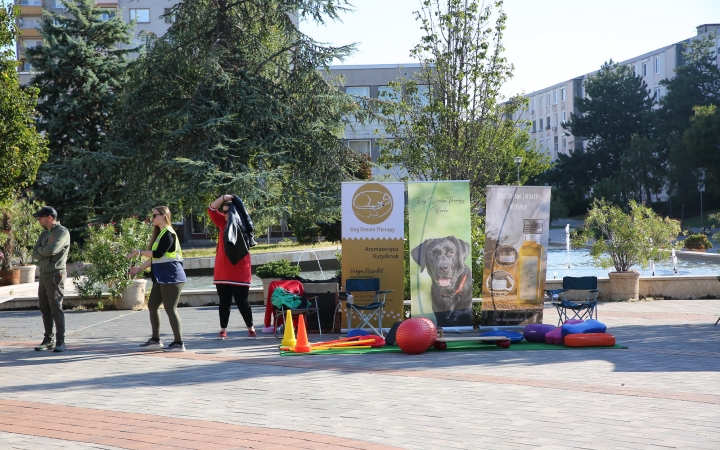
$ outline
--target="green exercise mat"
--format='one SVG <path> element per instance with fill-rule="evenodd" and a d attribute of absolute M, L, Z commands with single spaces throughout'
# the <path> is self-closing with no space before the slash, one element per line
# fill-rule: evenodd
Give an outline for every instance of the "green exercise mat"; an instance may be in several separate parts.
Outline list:
<path fill-rule="evenodd" d="M 474 342 L 448 342 L 446 350 L 438 350 L 432 347 L 427 352 L 469 351 L 508 351 L 531 350 L 578 350 L 582 351 L 589 350 L 616 349 L 626 349 L 627 347 L 617 344 L 611 347 L 568 347 L 564 345 L 558 345 L 543 343 L 532 343 L 525 341 L 513 344 L 507 349 L 503 349 L 493 344 Z M 386 346 L 378 348 L 356 349 L 350 348 L 318 351 L 307 353 L 297 353 L 286 351 L 281 351 L 280 354 L 284 356 L 289 355 L 297 356 L 302 355 L 327 355 L 350 354 L 389 353 L 404 353 L 398 346 Z"/>

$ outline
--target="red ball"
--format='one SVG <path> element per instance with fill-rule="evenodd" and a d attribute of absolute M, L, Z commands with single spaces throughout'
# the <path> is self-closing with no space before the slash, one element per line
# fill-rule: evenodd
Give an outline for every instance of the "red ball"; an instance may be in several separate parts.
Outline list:
<path fill-rule="evenodd" d="M 511 342 L 510 340 L 501 340 L 496 342 L 496 345 L 504 349 L 510 348 Z"/>
<path fill-rule="evenodd" d="M 396 341 L 398 345 L 405 353 L 412 354 L 419 354 L 425 352 L 434 343 L 437 338 L 437 329 L 434 323 L 430 320 L 426 318 L 411 318 L 402 322 L 398 328 L 396 334 Z"/>
<path fill-rule="evenodd" d="M 446 350 L 447 348 L 447 343 L 445 342 L 437 341 L 437 340 L 433 343 L 433 347 L 438 350 Z"/>

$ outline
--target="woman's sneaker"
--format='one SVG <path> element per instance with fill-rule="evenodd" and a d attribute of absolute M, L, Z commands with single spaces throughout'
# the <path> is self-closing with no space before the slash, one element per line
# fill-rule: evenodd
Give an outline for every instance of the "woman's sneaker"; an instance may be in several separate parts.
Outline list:
<path fill-rule="evenodd" d="M 159 340 L 155 340 L 151 338 L 145 343 L 139 345 L 141 348 L 149 350 L 158 350 L 163 348 L 163 343 Z"/>
<path fill-rule="evenodd" d="M 249 330 L 248 333 L 247 339 L 256 339 L 257 337 L 256 331 L 252 330 L 253 331 Z"/>
<path fill-rule="evenodd" d="M 224 340 L 228 336 L 226 331 L 220 331 L 217 336 L 217 339 L 222 340 Z"/>
<path fill-rule="evenodd" d="M 184 352 L 186 351 L 185 347 L 183 343 L 173 342 L 168 346 L 166 347 L 162 347 L 163 351 L 170 352 Z"/>

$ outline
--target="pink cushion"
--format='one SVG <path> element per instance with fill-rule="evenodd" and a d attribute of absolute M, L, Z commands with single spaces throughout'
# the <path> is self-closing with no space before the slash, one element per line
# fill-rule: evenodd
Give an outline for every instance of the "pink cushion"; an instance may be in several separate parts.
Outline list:
<path fill-rule="evenodd" d="M 545 334 L 545 342 L 549 344 L 562 345 L 564 344 L 564 338 L 561 333 L 563 329 L 559 328 L 555 328 Z"/>

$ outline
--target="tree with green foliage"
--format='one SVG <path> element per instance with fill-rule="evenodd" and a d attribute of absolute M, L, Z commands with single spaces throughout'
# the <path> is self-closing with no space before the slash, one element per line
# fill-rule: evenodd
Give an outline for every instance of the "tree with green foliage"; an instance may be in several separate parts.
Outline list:
<path fill-rule="evenodd" d="M 103 152 L 113 109 L 128 78 L 129 53 L 135 50 L 119 44 L 129 44 L 134 24 L 124 22 L 119 13 L 106 20 L 102 17 L 108 10 L 98 7 L 94 0 L 63 0 L 68 16 L 45 10 L 40 31 L 44 45 L 26 50 L 27 58 L 36 72 L 30 84 L 40 89 L 40 101 L 38 107 L 41 117 L 38 127 L 47 134 L 50 144 L 50 158 L 41 168 L 41 180 L 38 184 L 37 194 L 47 203 L 56 205 L 66 227 L 76 227 L 87 222 L 88 218 L 93 216 L 102 203 L 107 165 L 92 156 Z"/>
<path fill-rule="evenodd" d="M 222 0 L 199 0 L 177 3 L 170 11 L 174 23 L 163 37 L 150 35 L 133 71 L 133 81 L 114 120 L 112 154 L 120 168 L 112 182 L 114 193 L 111 214 L 120 215 L 147 210 L 155 204 L 163 203 L 185 212 L 204 210 L 204 206 L 219 193 L 238 193 L 247 202 L 259 229 L 281 217 L 311 216 L 317 220 L 333 220 L 339 212 L 340 182 L 351 178 L 362 163 L 340 140 L 344 130 L 346 115 L 359 110 L 354 100 L 325 81 L 319 68 L 328 68 L 333 59 L 342 58 L 352 51 L 353 46 L 331 47 L 320 44 L 301 32 L 291 19 L 292 14 L 303 20 L 336 20 L 345 0 L 249 0 L 242 2 Z"/>
<path fill-rule="evenodd" d="M 707 106 L 697 106 L 689 128 L 683 133 L 683 143 L 685 147 L 692 150 L 690 157 L 696 167 L 701 167 L 705 172 L 705 180 L 712 180 L 716 187 L 720 187 L 720 108 L 714 104 Z"/>
<path fill-rule="evenodd" d="M 697 203 L 697 183 L 702 177 L 706 157 L 714 157 L 697 151 L 696 147 L 688 146 L 683 136 L 687 129 L 694 127 L 693 134 L 698 134 L 700 126 L 709 122 L 702 118 L 698 121 L 693 121 L 696 107 L 707 107 L 711 105 L 720 105 L 720 68 L 716 65 L 715 32 L 694 39 L 683 46 L 682 63 L 676 70 L 675 77 L 660 82 L 666 88 L 668 93 L 659 101 L 660 107 L 656 112 L 656 134 L 669 163 L 668 178 L 670 190 L 682 203 Z"/>
<path fill-rule="evenodd" d="M 605 268 L 614 268 L 616 272 L 628 272 L 635 264 L 645 269 L 652 261 L 658 262 L 668 258 L 676 245 L 675 241 L 680 230 L 680 225 L 678 221 L 657 215 L 649 208 L 630 200 L 627 211 L 620 207 L 603 200 L 594 200 L 591 208 L 586 216 L 583 228 L 571 232 L 571 240 L 574 247 L 584 247 L 588 242 L 592 242 L 590 253 L 596 263 Z"/>
<path fill-rule="evenodd" d="M 641 76 L 634 74 L 631 67 L 617 64 L 610 60 L 604 64 L 597 73 L 589 77 L 585 83 L 586 97 L 576 97 L 575 102 L 579 114 L 571 113 L 569 121 L 562 126 L 576 136 L 588 141 L 584 155 L 574 151 L 569 158 L 560 158 L 555 170 L 556 174 L 562 172 L 565 178 L 572 178 L 574 184 L 583 189 L 597 185 L 604 179 L 608 179 L 607 184 L 618 186 L 621 201 L 624 205 L 631 199 L 651 201 L 651 199 L 641 194 L 655 187 L 646 185 L 633 189 L 624 184 L 624 180 L 629 180 L 635 173 L 656 170 L 655 175 L 662 180 L 663 174 L 657 172 L 656 160 L 646 161 L 634 154 L 646 149 L 640 140 L 633 148 L 632 144 L 634 137 L 641 138 L 649 136 L 651 126 L 650 116 L 653 100 L 649 95 L 648 88 Z M 583 163 L 575 166 L 577 160 Z"/>
<path fill-rule="evenodd" d="M 502 8 L 502 0 L 483 7 L 478 1 L 454 0 L 425 0 L 416 15 L 424 35 L 421 41 L 411 52 L 411 56 L 421 62 L 422 70 L 409 79 L 400 79 L 392 85 L 401 94 L 381 102 L 380 109 L 388 138 L 381 141 L 381 163 L 390 168 L 400 168 L 402 178 L 414 180 L 469 180 L 472 200 L 482 205 L 485 200 L 486 186 L 494 184 L 516 184 L 515 156 L 522 156 L 521 177 L 525 181 L 549 168 L 549 159 L 534 149 L 527 130 L 511 117 L 527 105 L 527 101 L 519 95 L 505 102 L 500 92 L 503 83 L 512 77 L 513 67 L 503 55 L 503 34 L 507 17 Z"/>
<path fill-rule="evenodd" d="M 40 165 L 47 157 L 47 140 L 36 130 L 35 123 L 37 116 L 36 107 L 38 95 L 38 90 L 34 88 L 21 88 L 17 71 L 17 64 L 11 46 L 19 33 L 15 22 L 17 7 L 13 5 L 0 8 L 0 205 L 11 202 L 16 198 L 19 190 L 34 182 Z"/>

